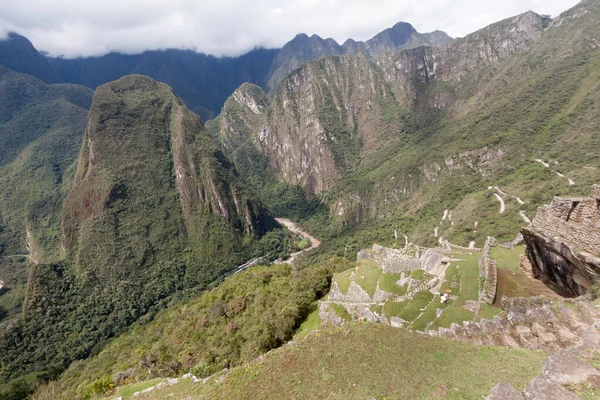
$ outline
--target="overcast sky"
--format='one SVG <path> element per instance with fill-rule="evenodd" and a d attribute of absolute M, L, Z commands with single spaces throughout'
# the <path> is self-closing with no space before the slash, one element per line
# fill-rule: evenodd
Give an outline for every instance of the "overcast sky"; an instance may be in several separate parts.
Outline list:
<path fill-rule="evenodd" d="M 238 55 L 257 47 L 280 47 L 300 32 L 335 38 L 340 44 L 348 38 L 365 40 L 399 21 L 410 22 L 420 33 L 440 29 L 455 37 L 463 36 L 496 21 L 530 10 L 555 16 L 576 4 L 576 0 L 160 0 L 0 0 L 0 38 L 4 38 L 8 32 L 13 31 L 28 37 L 38 49 L 55 56 L 71 57 L 101 55 L 111 51 L 138 53 L 146 50 L 172 48 L 190 49 L 215 55 Z"/>

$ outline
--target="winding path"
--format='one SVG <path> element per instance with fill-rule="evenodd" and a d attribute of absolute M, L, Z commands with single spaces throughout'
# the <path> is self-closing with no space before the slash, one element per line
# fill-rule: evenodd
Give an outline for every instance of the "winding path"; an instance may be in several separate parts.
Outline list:
<path fill-rule="evenodd" d="M 321 242 L 317 239 L 302 230 L 298 228 L 296 224 L 288 219 L 282 218 L 275 218 L 277 222 L 284 226 L 292 232 L 300 235 L 308 241 L 310 245 L 309 247 L 305 249 L 291 254 L 289 258 L 281 263 L 292 263 L 296 258 L 302 254 L 320 246 Z"/>
<path fill-rule="evenodd" d="M 504 200 L 499 194 L 495 193 L 494 194 L 494 195 L 498 200 L 500 203 L 500 212 L 502 215 L 505 211 L 505 204 Z"/>

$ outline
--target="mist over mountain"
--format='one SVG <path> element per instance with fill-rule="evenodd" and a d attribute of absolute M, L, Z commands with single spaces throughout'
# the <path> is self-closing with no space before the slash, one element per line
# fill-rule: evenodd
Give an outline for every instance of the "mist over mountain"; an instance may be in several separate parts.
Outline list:
<path fill-rule="evenodd" d="M 103 56 L 71 59 L 43 57 L 25 37 L 13 33 L 5 40 L 0 42 L 0 64 L 19 72 L 27 73 L 47 83 L 74 83 L 94 89 L 100 85 L 130 74 L 143 74 L 170 85 L 192 110 L 207 121 L 217 115 L 229 95 L 244 82 L 251 82 L 265 89 L 273 90 L 285 75 L 306 61 L 329 55 L 337 55 L 349 52 L 362 52 L 370 56 L 377 53 L 422 45 L 440 45 L 451 39 L 444 33 L 420 34 L 409 24 L 400 23 L 364 43 L 351 41 L 341 46 L 332 39 L 324 40 L 317 36 L 299 35 L 281 49 L 257 49 L 238 57 L 216 57 L 187 50 L 173 50 L 149 51 L 135 55 L 112 53 Z"/>

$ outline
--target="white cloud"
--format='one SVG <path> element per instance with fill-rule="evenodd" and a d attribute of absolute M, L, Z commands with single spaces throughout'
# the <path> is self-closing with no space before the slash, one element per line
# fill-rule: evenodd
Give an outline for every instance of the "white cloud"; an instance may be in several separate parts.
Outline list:
<path fill-rule="evenodd" d="M 496 21 L 530 10 L 555 16 L 576 4 L 577 0 L 314 0 L 68 0 L 0 0 L 0 38 L 12 30 L 29 38 L 37 48 L 51 54 L 69 57 L 100 55 L 113 51 L 136 53 L 146 50 L 172 48 L 192 49 L 214 55 L 238 55 L 258 46 L 279 48 L 299 32 L 334 38 L 341 43 L 350 37 L 362 41 L 399 21 L 410 22 L 420 33 L 440 29 L 454 37 L 463 36 Z"/>

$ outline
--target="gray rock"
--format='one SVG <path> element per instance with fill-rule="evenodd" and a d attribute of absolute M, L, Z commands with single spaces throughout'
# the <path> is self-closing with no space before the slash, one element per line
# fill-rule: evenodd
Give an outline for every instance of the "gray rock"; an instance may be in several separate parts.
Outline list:
<path fill-rule="evenodd" d="M 393 327 L 401 327 L 403 326 L 408 322 L 398 317 L 390 317 L 390 325 Z"/>
<path fill-rule="evenodd" d="M 553 382 L 547 378 L 537 377 L 525 388 L 523 393 L 526 400 L 580 400 L 579 397 L 568 391 L 560 385 Z"/>
<path fill-rule="evenodd" d="M 548 357 L 543 366 L 541 376 L 559 384 L 578 383 L 584 382 L 589 378 L 593 376 L 600 376 L 600 372 L 585 362 L 580 358 L 581 354 L 578 350 L 572 349 L 566 349 L 555 352 Z"/>
<path fill-rule="evenodd" d="M 504 383 L 500 383 L 493 388 L 492 389 L 486 398 L 486 400 L 523 400 L 524 398 L 522 394 L 509 385 Z"/>

